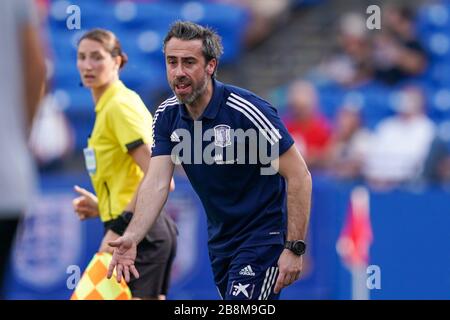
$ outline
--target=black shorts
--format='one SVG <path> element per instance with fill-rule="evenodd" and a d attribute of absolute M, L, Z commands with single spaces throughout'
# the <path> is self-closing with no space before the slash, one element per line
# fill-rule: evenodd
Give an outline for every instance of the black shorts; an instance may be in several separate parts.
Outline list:
<path fill-rule="evenodd" d="M 177 230 L 174 221 L 164 213 L 161 213 L 151 229 L 137 247 L 137 254 L 135 266 L 139 273 L 139 278 L 135 279 L 131 274 L 132 279 L 128 284 L 133 297 L 140 298 L 158 298 L 159 295 L 167 295 L 170 282 L 170 276 L 172 264 L 175 257 L 177 245 Z M 107 223 L 104 227 L 108 230 Z"/>

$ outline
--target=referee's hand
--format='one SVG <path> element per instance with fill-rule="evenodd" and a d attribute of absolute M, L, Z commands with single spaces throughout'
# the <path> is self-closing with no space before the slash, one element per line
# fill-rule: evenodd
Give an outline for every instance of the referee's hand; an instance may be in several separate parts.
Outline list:
<path fill-rule="evenodd" d="M 137 246 L 135 242 L 129 236 L 125 235 L 115 240 L 108 243 L 108 245 L 114 248 L 112 259 L 109 266 L 107 276 L 108 280 L 112 277 L 114 269 L 116 269 L 117 277 L 117 282 L 121 282 L 122 278 L 125 278 L 126 283 L 130 281 L 130 272 L 135 278 L 139 278 L 139 274 L 134 264 L 136 258 L 137 250 Z"/>
<path fill-rule="evenodd" d="M 298 256 L 293 253 L 288 249 L 284 249 L 278 261 L 279 273 L 276 284 L 274 289 L 274 293 L 277 294 L 281 291 L 281 289 L 288 286 L 296 281 L 300 278 L 300 274 L 302 270 L 302 256 Z"/>
<path fill-rule="evenodd" d="M 98 200 L 96 196 L 92 193 L 85 189 L 75 185 L 73 190 L 80 195 L 72 201 L 73 208 L 78 215 L 81 221 L 86 219 L 99 216 L 98 204 Z"/>

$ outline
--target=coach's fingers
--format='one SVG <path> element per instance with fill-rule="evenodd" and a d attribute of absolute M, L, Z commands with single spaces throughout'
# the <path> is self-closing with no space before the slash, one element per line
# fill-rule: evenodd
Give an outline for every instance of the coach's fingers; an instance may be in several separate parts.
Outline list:
<path fill-rule="evenodd" d="M 130 276 L 130 268 L 129 266 L 125 266 L 124 268 L 125 280 L 126 283 L 130 282 L 131 277 Z"/>
<path fill-rule="evenodd" d="M 130 279 L 130 271 L 128 266 L 124 266 L 124 274 L 125 282 L 128 283 L 129 283 Z"/>
<path fill-rule="evenodd" d="M 295 275 L 295 279 L 294 282 L 299 280 L 300 278 L 301 272 L 299 272 Z"/>
<path fill-rule="evenodd" d="M 109 246 L 114 247 L 119 247 L 121 246 L 123 242 L 121 238 L 119 238 L 113 241 L 109 241 L 108 244 Z"/>
<path fill-rule="evenodd" d="M 130 270 L 134 277 L 137 279 L 139 278 L 139 274 L 135 266 L 136 265 L 131 265 L 130 268 Z"/>
<path fill-rule="evenodd" d="M 278 276 L 274 290 L 274 293 L 277 294 L 278 294 L 283 287 L 284 287 L 284 283 L 286 274 L 281 272 L 280 272 Z"/>
<path fill-rule="evenodd" d="M 291 284 L 295 281 L 295 274 L 291 273 L 287 273 L 284 279 L 284 287 L 289 286 Z"/>
<path fill-rule="evenodd" d="M 111 279 L 112 276 L 117 263 L 116 264 L 116 260 L 113 258 L 110 263 L 108 268 L 107 277 L 109 279 Z"/>
<path fill-rule="evenodd" d="M 117 281 L 119 283 L 121 282 L 122 278 L 123 265 L 119 263 L 116 267 Z"/>

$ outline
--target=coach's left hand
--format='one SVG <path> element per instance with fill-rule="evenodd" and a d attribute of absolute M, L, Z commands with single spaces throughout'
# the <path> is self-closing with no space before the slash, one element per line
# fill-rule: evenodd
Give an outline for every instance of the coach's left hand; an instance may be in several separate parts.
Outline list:
<path fill-rule="evenodd" d="M 279 273 L 276 284 L 274 289 L 274 293 L 277 294 L 279 293 L 281 289 L 288 286 L 300 278 L 300 274 L 302 270 L 302 256 L 298 256 L 293 253 L 288 249 L 284 249 L 278 261 Z"/>
<path fill-rule="evenodd" d="M 134 264 L 136 259 L 137 253 L 137 245 L 130 236 L 125 234 L 114 241 L 109 242 L 108 245 L 114 248 L 112 259 L 109 266 L 107 274 L 107 278 L 110 279 L 113 275 L 114 268 L 116 269 L 117 277 L 117 282 L 120 283 L 123 277 L 127 283 L 130 281 L 130 272 L 135 278 L 139 278 L 139 274 Z"/>

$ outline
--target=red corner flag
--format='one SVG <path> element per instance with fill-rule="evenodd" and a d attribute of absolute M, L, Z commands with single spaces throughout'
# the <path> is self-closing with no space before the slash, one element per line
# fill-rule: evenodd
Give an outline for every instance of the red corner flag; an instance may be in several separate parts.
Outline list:
<path fill-rule="evenodd" d="M 344 226 L 337 243 L 337 250 L 346 265 L 351 269 L 361 267 L 367 267 L 369 260 L 369 248 L 373 240 L 369 209 L 369 193 L 365 187 L 357 187 L 352 190 L 350 202 Z"/>

